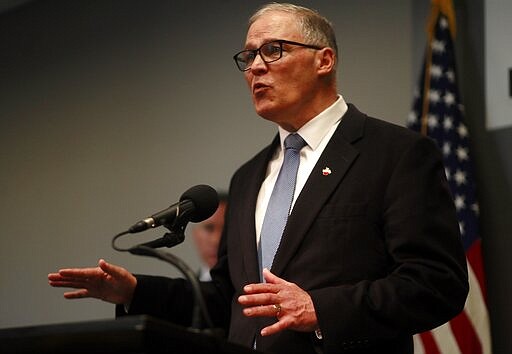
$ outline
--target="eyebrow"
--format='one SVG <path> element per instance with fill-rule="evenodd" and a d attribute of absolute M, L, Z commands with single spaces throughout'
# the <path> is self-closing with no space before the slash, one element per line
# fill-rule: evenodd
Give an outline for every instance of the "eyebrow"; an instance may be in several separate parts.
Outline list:
<path fill-rule="evenodd" d="M 280 38 L 276 38 L 272 37 L 274 38 L 267 39 L 260 44 L 259 46 L 255 46 L 252 48 L 246 43 L 244 47 L 244 50 L 252 50 L 261 47 L 261 45 L 269 43 L 275 41 L 280 40 Z"/>

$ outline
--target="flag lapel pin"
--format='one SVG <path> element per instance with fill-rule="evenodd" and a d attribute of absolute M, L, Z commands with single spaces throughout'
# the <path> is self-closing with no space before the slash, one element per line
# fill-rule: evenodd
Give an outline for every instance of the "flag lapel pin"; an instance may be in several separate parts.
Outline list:
<path fill-rule="evenodd" d="M 327 176 L 331 174 L 332 172 L 330 168 L 326 166 L 322 171 L 322 175 L 325 176 Z"/>

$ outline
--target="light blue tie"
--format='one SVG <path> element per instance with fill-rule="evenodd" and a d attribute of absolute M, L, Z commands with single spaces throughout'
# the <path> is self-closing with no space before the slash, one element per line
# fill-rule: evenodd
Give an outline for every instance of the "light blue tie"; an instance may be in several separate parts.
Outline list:
<path fill-rule="evenodd" d="M 296 180 L 300 159 L 300 150 L 307 144 L 300 135 L 294 133 L 289 135 L 284 142 L 284 160 L 282 165 L 269 201 L 263 223 L 260 238 L 259 252 L 260 268 L 260 275 L 263 280 L 262 271 L 264 268 L 271 269 L 272 263 L 278 247 L 290 212 L 295 189 Z"/>

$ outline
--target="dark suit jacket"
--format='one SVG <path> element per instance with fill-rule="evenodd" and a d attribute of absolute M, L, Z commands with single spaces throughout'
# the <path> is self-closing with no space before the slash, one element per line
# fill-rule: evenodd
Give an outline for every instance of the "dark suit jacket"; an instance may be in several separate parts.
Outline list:
<path fill-rule="evenodd" d="M 212 272 L 214 283 L 204 285 L 204 292 L 217 324 L 229 324 L 229 340 L 251 347 L 256 339 L 258 350 L 280 353 L 314 353 L 316 349 L 328 353 L 412 353 L 412 334 L 433 328 L 445 322 L 462 310 L 468 290 L 466 265 L 453 203 L 445 177 L 441 156 L 434 142 L 408 130 L 364 115 L 350 104 L 348 110 L 312 172 L 297 200 L 290 216 L 271 270 L 276 275 L 298 285 L 309 292 L 313 300 L 323 337 L 320 342 L 312 333 L 288 331 L 262 338 L 258 331 L 276 319 L 251 319 L 244 317 L 237 299 L 246 284 L 259 282 L 254 215 L 257 197 L 269 160 L 279 143 L 278 139 L 241 167 L 232 178 L 225 228 L 219 251 L 219 262 Z M 139 279 L 132 307 L 134 313 L 149 309 L 140 300 L 153 296 L 155 291 L 162 295 L 148 312 L 179 322 L 189 315 L 190 296 L 183 292 L 184 282 L 145 277 Z M 332 171 L 325 176 L 321 171 L 327 167 Z"/>

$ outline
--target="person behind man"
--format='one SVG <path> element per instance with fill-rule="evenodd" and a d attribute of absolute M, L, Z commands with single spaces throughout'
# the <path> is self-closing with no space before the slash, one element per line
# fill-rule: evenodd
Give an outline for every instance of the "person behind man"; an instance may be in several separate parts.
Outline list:
<path fill-rule="evenodd" d="M 261 7 L 250 19 L 244 49 L 233 56 L 248 85 L 256 112 L 262 117 L 278 125 L 278 133 L 272 143 L 236 171 L 231 181 L 225 227 L 219 248 L 218 262 L 211 272 L 213 281 L 202 283 L 202 290 L 215 323 L 229 328 L 229 340 L 258 350 L 279 353 L 413 353 L 412 334 L 440 326 L 462 310 L 468 291 L 467 270 L 453 203 L 445 177 L 440 152 L 431 140 L 408 130 L 365 115 L 352 104 L 347 105 L 337 89 L 336 68 L 339 56 L 333 28 L 329 21 L 313 10 L 289 4 L 272 4 Z M 184 280 L 132 275 L 125 269 L 100 260 L 98 268 L 66 269 L 49 275 L 50 285 L 77 288 L 64 294 L 68 298 L 95 297 L 129 307 L 129 314 L 147 313 L 184 325 L 190 324 L 191 296 Z"/>
<path fill-rule="evenodd" d="M 219 201 L 219 206 L 213 215 L 207 219 L 199 223 L 192 226 L 192 236 L 201 262 L 201 266 L 198 275 L 199 281 L 211 281 L 210 269 L 217 263 L 217 253 L 220 240 L 224 226 L 225 212 L 228 197 L 226 193 L 221 192 L 218 193 Z"/>

